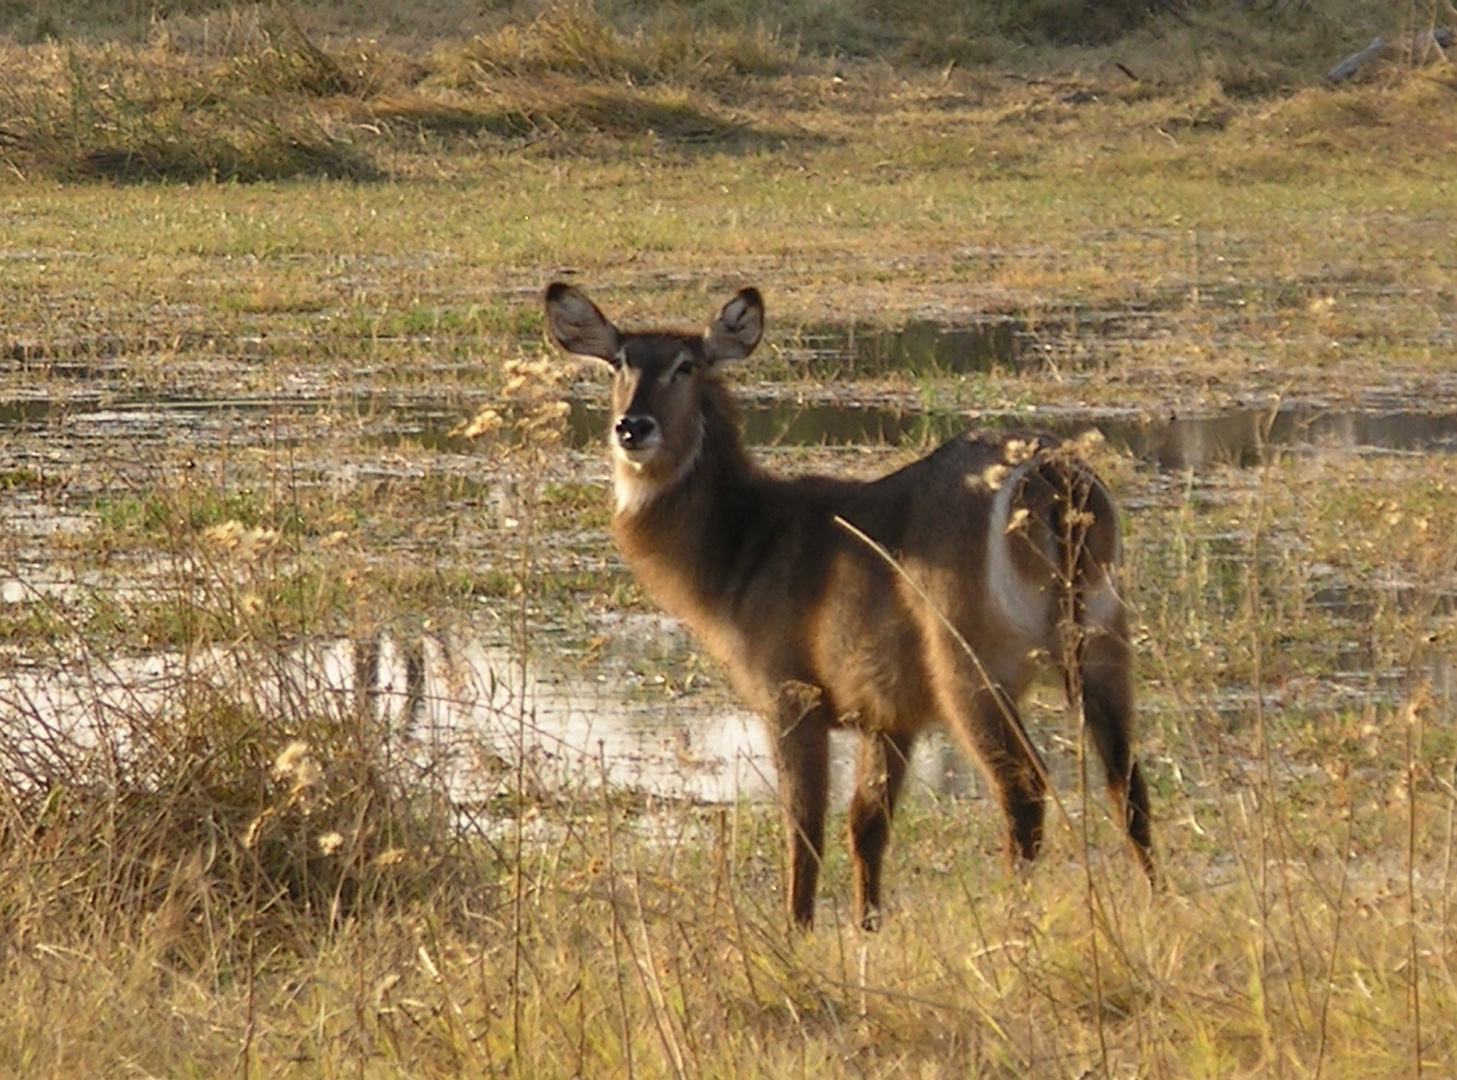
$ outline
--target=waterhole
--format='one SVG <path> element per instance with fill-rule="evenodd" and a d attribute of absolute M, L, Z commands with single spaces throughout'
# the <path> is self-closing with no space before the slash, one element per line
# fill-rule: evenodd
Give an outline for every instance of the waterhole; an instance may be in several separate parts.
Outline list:
<path fill-rule="evenodd" d="M 739 401 L 745 436 L 750 446 L 933 446 L 970 429 L 1037 430 L 1072 438 L 1097 429 L 1111 446 L 1165 470 L 1205 470 L 1221 466 L 1252 467 L 1267 463 L 1278 453 L 1322 448 L 1346 452 L 1409 452 L 1452 453 L 1457 450 L 1457 408 L 1328 408 L 1296 403 L 1270 408 L 1234 408 L 1206 415 L 1160 416 L 1080 410 L 952 413 L 881 402 L 824 401 L 748 396 Z M 214 400 L 159 394 L 55 404 L 43 399 L 0 401 L 0 435 L 48 432 L 76 441 L 112 442 L 121 439 L 138 446 L 186 436 L 199 442 L 234 442 L 241 430 L 267 431 L 274 443 L 303 444 L 314 438 L 320 424 L 344 425 L 371 444 L 386 448 L 408 443 L 439 452 L 471 453 L 475 444 L 457 433 L 471 411 L 459 400 L 369 392 L 329 396 Z M 602 398 L 571 398 L 566 421 L 569 443 L 580 450 L 604 444 L 609 418 Z"/>
<path fill-rule="evenodd" d="M 719 683 L 706 692 L 679 679 L 695 649 L 679 629 L 659 617 L 605 612 L 576 620 L 606 644 L 588 662 L 563 630 L 547 623 L 533 628 L 529 666 L 497 634 L 385 635 L 372 644 L 339 639 L 298 647 L 287 660 L 292 677 L 332 694 L 365 695 L 422 739 L 451 746 L 450 790 L 464 803 L 489 801 L 525 759 L 536 782 L 556 790 L 601 775 L 611 784 L 650 794 L 708 802 L 769 797 L 773 771 L 763 730 Z M 127 384 L 124 359 L 64 371 L 65 397 L 17 393 L 0 399 L 0 482 L 8 536 L 29 544 L 26 557 L 0 569 L 0 607 L 69 603 L 104 585 L 63 563 L 60 546 L 51 570 L 36 549 L 85 520 L 87 504 L 68 505 L 33 480 L 62 458 L 71 478 L 106 472 L 119 461 L 143 461 L 180 442 L 205 463 L 209 455 L 288 449 L 291 462 L 325 473 L 342 446 L 385 454 L 399 447 L 446 456 L 467 472 L 481 447 L 456 432 L 486 401 L 459 387 L 441 394 L 424 382 L 405 389 L 364 381 L 331 387 L 319 373 L 305 373 L 287 394 L 220 395 Z M 926 449 L 969 428 L 1037 429 L 1072 438 L 1093 429 L 1153 472 L 1204 472 L 1217 484 L 1220 469 L 1256 467 L 1288 452 L 1452 454 L 1457 448 L 1457 406 L 1431 402 L 1331 408 L 1296 402 L 1184 416 L 1147 411 L 1041 410 L 970 412 L 902 401 L 792 398 L 741 376 L 740 403 L 747 441 L 755 447 L 891 445 Z M 1047 362 L 1047 341 L 1128 331 L 1138 312 L 1037 327 L 1018 317 L 958 326 L 916 321 L 896 330 L 839 326 L 803 328 L 781 347 L 791 361 L 811 371 L 874 375 L 903 370 L 934 374 L 1024 367 Z M 101 657 L 70 667 L 27 661 L 0 674 L 0 704 L 10 722 L 95 739 L 86 718 L 136 707 L 147 716 L 166 715 L 172 695 L 196 676 L 197 657 Z M 1307 603 L 1350 631 L 1324 681 L 1335 702 L 1391 700 L 1405 674 L 1379 669 L 1362 628 L 1380 610 L 1419 602 L 1397 585 L 1330 579 L 1315 584 Z M 604 446 L 609 417 L 603 394 L 599 389 L 570 399 L 565 439 L 585 462 Z M 931 740 L 919 752 L 914 768 L 921 786 L 940 792 L 973 790 L 976 779 L 942 740 Z M 1445 695 L 1452 693 L 1452 664 L 1435 652 L 1422 670 Z M 1251 690 L 1208 705 L 1234 725 L 1250 707 Z M 1211 556 L 1227 568 L 1243 557 L 1238 544 Z M 851 752 L 841 745 L 834 766 L 842 784 Z M 1437 598 L 1438 613 L 1451 618 L 1451 598 Z M 1141 503 L 1125 499 L 1135 530 Z M 656 643 L 649 656 L 633 651 L 643 641 Z M 149 586 L 122 580 L 116 590 Z"/>
<path fill-rule="evenodd" d="M 1345 451 L 1417 451 L 1450 453 L 1457 449 L 1457 410 L 1389 409 L 1333 409 L 1291 404 L 1270 409 L 1236 408 L 1208 415 L 1155 417 L 1101 414 L 1093 412 L 954 414 L 915 410 L 891 404 L 750 399 L 740 404 L 746 439 L 752 445 L 935 445 L 971 428 L 1033 429 L 1071 438 L 1097 429 L 1111 446 L 1167 470 L 1200 470 L 1218 466 L 1251 467 L 1267 463 L 1276 452 L 1326 447 Z M 573 444 L 584 447 L 605 441 L 609 411 L 598 401 L 574 400 L 569 419 Z"/>
<path fill-rule="evenodd" d="M 1061 311 L 988 316 L 957 322 L 920 318 L 892 328 L 863 323 L 807 325 L 796 330 L 779 346 L 785 358 L 799 370 L 845 378 L 879 376 L 892 372 L 908 372 L 915 375 L 961 374 L 1040 367 L 1056 356 L 1074 354 L 1112 337 L 1143 336 L 1154 314 L 1132 309 L 1120 311 Z"/>

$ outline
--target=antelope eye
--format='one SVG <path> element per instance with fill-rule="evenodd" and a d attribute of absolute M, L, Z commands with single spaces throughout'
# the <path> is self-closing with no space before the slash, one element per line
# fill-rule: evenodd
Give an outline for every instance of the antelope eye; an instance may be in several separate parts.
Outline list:
<path fill-rule="evenodd" d="M 677 366 L 674 371 L 674 378 L 689 376 L 693 374 L 696 369 L 696 362 L 690 359 L 683 359 Z"/>

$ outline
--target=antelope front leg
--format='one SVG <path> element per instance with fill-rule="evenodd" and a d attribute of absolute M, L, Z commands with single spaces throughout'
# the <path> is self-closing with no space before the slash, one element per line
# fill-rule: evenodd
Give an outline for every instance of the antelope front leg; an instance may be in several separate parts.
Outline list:
<path fill-rule="evenodd" d="M 813 926 L 817 881 L 823 850 L 823 837 L 828 788 L 829 726 L 828 707 L 819 688 L 791 680 L 780 687 L 772 732 L 781 810 L 786 834 L 789 915 L 794 925 L 806 930 Z"/>

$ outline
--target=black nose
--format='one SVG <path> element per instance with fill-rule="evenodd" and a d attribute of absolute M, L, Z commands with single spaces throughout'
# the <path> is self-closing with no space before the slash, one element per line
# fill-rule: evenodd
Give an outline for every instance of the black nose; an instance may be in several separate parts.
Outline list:
<path fill-rule="evenodd" d="M 657 422 L 652 416 L 639 414 L 631 414 L 620 417 L 614 428 L 615 436 L 619 445 L 625 449 L 634 449 L 650 441 L 657 432 L 658 428 Z"/>

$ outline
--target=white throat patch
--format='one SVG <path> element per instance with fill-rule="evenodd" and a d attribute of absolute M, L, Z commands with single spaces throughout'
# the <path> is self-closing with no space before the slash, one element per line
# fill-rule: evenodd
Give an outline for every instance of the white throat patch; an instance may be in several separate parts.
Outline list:
<path fill-rule="evenodd" d="M 692 472 L 701 457 L 704 439 L 704 423 L 700 414 L 693 448 L 670 474 L 664 476 L 654 475 L 647 470 L 652 460 L 639 462 L 626 457 L 624 453 L 615 447 L 613 453 L 613 476 L 617 515 L 634 515 L 642 512 L 661 494 L 677 486 Z"/>

